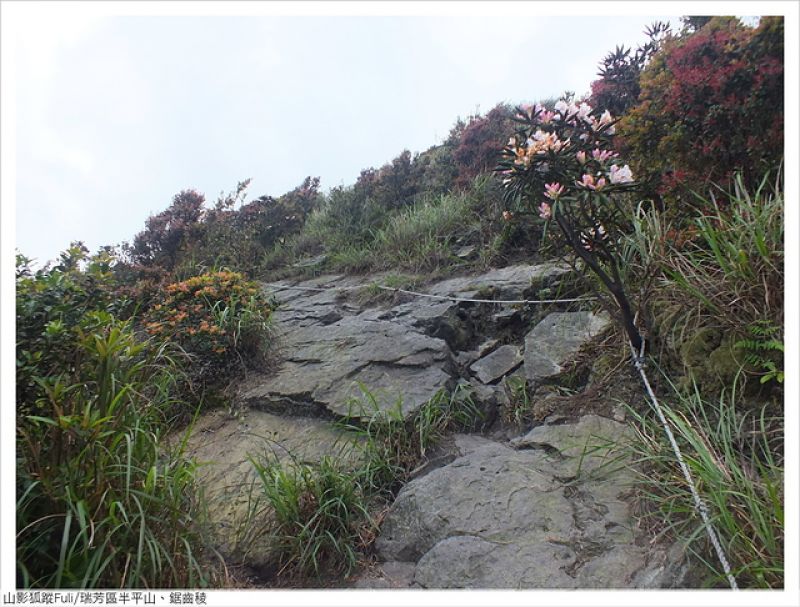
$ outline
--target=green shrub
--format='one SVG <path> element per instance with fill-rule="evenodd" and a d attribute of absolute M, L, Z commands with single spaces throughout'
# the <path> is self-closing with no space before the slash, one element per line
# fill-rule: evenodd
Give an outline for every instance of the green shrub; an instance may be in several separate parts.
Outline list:
<path fill-rule="evenodd" d="M 152 308 L 145 317 L 145 329 L 150 335 L 176 343 L 195 359 L 192 368 L 193 379 L 200 380 L 206 385 L 219 385 L 245 364 L 257 364 L 267 353 L 267 340 L 271 310 L 266 297 L 260 290 L 257 283 L 246 281 L 241 274 L 225 270 L 200 275 L 166 286 L 164 300 Z"/>
<path fill-rule="evenodd" d="M 706 211 L 696 213 L 684 227 L 674 227 L 655 212 L 641 213 L 631 243 L 637 251 L 643 267 L 639 273 L 653 275 L 647 298 L 653 325 L 664 355 L 672 356 L 702 329 L 727 336 L 733 351 L 735 341 L 752 339 L 753 327 L 766 326 L 773 327 L 770 340 L 782 342 L 784 273 L 784 248 L 783 195 L 780 177 L 768 172 L 755 190 L 748 190 L 738 176 L 731 190 L 710 195 L 698 205 Z M 739 363 L 745 362 L 745 351 L 738 348 Z"/>
<path fill-rule="evenodd" d="M 121 312 L 129 307 L 129 301 L 117 295 L 118 285 L 113 274 L 111 257 L 105 252 L 90 258 L 82 243 L 76 242 L 66 251 L 62 253 L 56 265 L 33 272 L 30 267 L 30 259 L 17 255 L 16 300 L 16 359 L 17 373 L 16 392 L 18 413 L 35 413 L 36 402 L 44 394 L 36 379 L 72 371 L 79 362 L 76 349 L 76 329 L 89 313 L 97 311 Z"/>
<path fill-rule="evenodd" d="M 115 588 L 120 587 L 190 587 L 209 583 L 208 572 L 201 562 L 203 551 L 197 522 L 202 514 L 194 497 L 194 464 L 183 457 L 181 447 L 170 447 L 161 440 L 167 429 L 164 413 L 174 405 L 173 392 L 181 370 L 165 345 L 136 339 L 130 322 L 117 321 L 105 312 L 90 312 L 74 329 L 71 362 L 64 361 L 61 369 L 48 368 L 49 375 L 33 378 L 42 390 L 35 407 L 36 415 L 19 415 L 17 433 L 17 583 L 23 587 Z"/>

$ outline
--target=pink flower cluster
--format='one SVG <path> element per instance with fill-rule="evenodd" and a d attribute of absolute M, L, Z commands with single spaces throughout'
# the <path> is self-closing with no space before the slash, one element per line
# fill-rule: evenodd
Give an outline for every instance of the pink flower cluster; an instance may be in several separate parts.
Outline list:
<path fill-rule="evenodd" d="M 554 105 L 555 114 L 549 118 L 552 120 L 562 120 L 569 124 L 575 124 L 582 122 L 590 126 L 595 132 L 603 128 L 607 134 L 614 134 L 615 128 L 613 124 L 614 120 L 608 109 L 601 114 L 599 118 L 592 115 L 593 109 L 589 104 L 583 102 L 577 105 L 573 102 L 568 103 L 564 100 L 560 100 Z"/>

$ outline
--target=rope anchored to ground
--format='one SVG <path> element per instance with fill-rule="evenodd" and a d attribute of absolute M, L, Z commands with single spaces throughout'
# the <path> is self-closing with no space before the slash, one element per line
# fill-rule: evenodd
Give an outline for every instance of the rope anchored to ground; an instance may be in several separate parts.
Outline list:
<path fill-rule="evenodd" d="M 705 530 L 721 564 L 732 590 L 738 590 L 738 586 L 723 548 L 710 518 L 707 506 L 698 493 L 691 473 L 683 458 L 682 453 L 672 432 L 644 370 L 644 340 L 641 350 L 638 354 L 631 345 L 631 350 L 633 363 L 641 377 L 653 407 L 657 414 L 666 433 L 682 472 L 693 498 L 695 509 L 702 519 Z"/>
<path fill-rule="evenodd" d="M 414 296 L 457 302 L 501 304 L 508 305 L 537 304 L 552 304 L 595 301 L 596 297 L 586 297 L 555 299 L 529 299 L 507 300 L 472 298 L 431 294 L 377 284 L 373 284 L 374 287 L 385 291 L 402 293 Z M 299 290 L 323 292 L 331 290 L 342 291 L 362 290 L 366 285 L 351 286 L 325 287 L 294 286 L 271 283 L 263 283 L 267 286 L 276 290 Z"/>

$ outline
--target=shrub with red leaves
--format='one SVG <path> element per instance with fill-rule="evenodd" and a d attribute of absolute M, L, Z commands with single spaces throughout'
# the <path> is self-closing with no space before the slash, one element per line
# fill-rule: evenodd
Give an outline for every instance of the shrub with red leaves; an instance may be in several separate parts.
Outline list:
<path fill-rule="evenodd" d="M 685 31 L 682 35 L 666 40 L 642 74 L 639 102 L 622 120 L 618 130 L 623 149 L 634 162 L 637 174 L 648 179 L 652 188 L 673 202 L 689 189 L 703 191 L 710 183 L 727 184 L 736 171 L 741 171 L 747 185 L 752 185 L 764 172 L 781 161 L 783 152 L 783 17 L 763 17 L 757 28 L 744 26 L 735 18 L 714 17 L 696 31 Z"/>
<path fill-rule="evenodd" d="M 468 187 L 477 175 L 493 170 L 500 159 L 499 151 L 506 142 L 508 134 L 514 127 L 512 108 L 504 104 L 498 104 L 484 116 L 473 116 L 460 132 L 453 155 L 458 172 L 455 182 L 456 187 L 464 188 Z"/>

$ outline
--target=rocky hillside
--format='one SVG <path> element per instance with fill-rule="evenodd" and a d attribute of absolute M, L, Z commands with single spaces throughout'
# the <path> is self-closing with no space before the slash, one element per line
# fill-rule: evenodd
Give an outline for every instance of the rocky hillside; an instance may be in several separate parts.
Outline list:
<path fill-rule="evenodd" d="M 376 412 L 364 408 L 364 387 L 373 395 L 372 406 L 383 411 L 397 405 L 409 417 L 442 390 L 460 389 L 468 394 L 480 415 L 470 432 L 453 434 L 411 476 L 388 509 L 375 544 L 375 560 L 348 583 L 360 588 L 652 588 L 681 586 L 687 582 L 682 551 L 678 547 L 653 547 L 637 528 L 630 495 L 635 473 L 623 445 L 630 435 L 623 409 L 609 398 L 592 397 L 594 388 L 576 364 L 589 345 L 611 327 L 606 314 L 591 311 L 591 301 L 560 304 L 485 303 L 468 299 L 504 301 L 569 298 L 570 268 L 556 263 L 504 267 L 481 275 L 452 278 L 422 287 L 425 296 L 377 289 L 386 277 L 323 276 L 301 282 L 288 281 L 264 286 L 281 304 L 274 314 L 277 355 L 270 370 L 249 376 L 240 386 L 238 415 L 210 412 L 195 425 L 189 453 L 207 464 L 199 469 L 223 553 L 234 553 L 249 530 L 247 516 L 253 470 L 247 457 L 267 451 L 287 461 L 318 461 L 324 455 L 342 456 L 342 444 L 348 440 L 334 423 L 338 418 L 368 417 Z M 251 570 L 264 576 L 270 560 L 268 547 L 252 541 L 244 559 Z M 598 379 L 598 369 L 583 361 L 589 380 Z"/>

